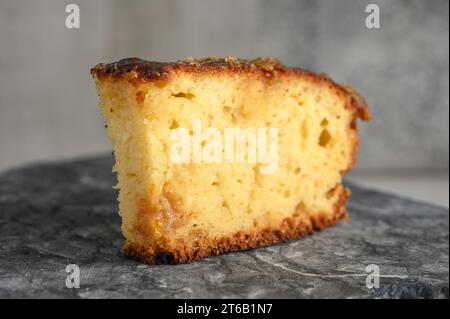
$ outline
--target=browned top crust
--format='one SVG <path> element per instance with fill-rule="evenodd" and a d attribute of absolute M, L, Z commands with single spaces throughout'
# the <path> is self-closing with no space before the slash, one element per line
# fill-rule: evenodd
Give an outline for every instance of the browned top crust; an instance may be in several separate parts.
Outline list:
<path fill-rule="evenodd" d="M 106 77 L 112 77 L 119 78 L 128 76 L 132 73 L 139 79 L 143 81 L 152 81 L 159 80 L 166 77 L 170 71 L 181 70 L 201 72 L 226 70 L 237 71 L 249 71 L 265 73 L 267 76 L 271 76 L 278 72 L 288 71 L 289 68 L 285 67 L 281 62 L 273 58 L 259 58 L 252 60 L 239 59 L 234 57 L 214 58 L 207 58 L 195 59 L 191 58 L 174 62 L 160 62 L 148 61 L 137 58 L 126 58 L 114 63 L 106 64 L 100 63 L 91 69 L 91 73 L 99 78 Z"/>
<path fill-rule="evenodd" d="M 160 62 L 148 61 L 137 58 L 126 58 L 114 63 L 105 64 L 101 63 L 91 69 L 91 74 L 98 79 L 110 78 L 117 79 L 123 79 L 127 78 L 134 81 L 143 82 L 154 82 L 167 79 L 171 73 L 178 71 L 201 73 L 218 73 L 224 71 L 228 71 L 232 73 L 252 73 L 261 75 L 267 78 L 274 78 L 288 74 L 294 74 L 305 77 L 310 77 L 318 81 L 322 81 L 326 82 L 342 92 L 351 96 L 352 100 L 352 106 L 357 109 L 357 116 L 364 120 L 370 120 L 370 115 L 366 101 L 348 85 L 339 85 L 334 82 L 325 74 L 321 73 L 317 74 L 300 68 L 290 67 L 285 66 L 278 60 L 272 57 L 266 58 L 258 58 L 250 60 L 231 57 L 218 58 L 212 57 L 207 58 L 195 59 L 191 58 L 174 62 Z"/>

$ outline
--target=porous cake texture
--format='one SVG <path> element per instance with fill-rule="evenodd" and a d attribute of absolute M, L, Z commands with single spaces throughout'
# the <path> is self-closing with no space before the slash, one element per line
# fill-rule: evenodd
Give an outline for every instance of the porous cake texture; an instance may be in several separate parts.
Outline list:
<path fill-rule="evenodd" d="M 365 101 L 348 86 L 336 84 L 325 75 L 285 66 L 273 58 L 243 59 L 225 58 L 191 59 L 170 63 L 150 62 L 135 58 L 124 59 L 116 63 L 98 65 L 91 70 L 100 98 L 100 108 L 107 122 L 107 130 L 113 145 L 116 162 L 114 168 L 118 175 L 119 209 L 122 219 L 122 230 L 126 239 L 125 254 L 149 264 L 190 262 L 211 255 L 269 245 L 297 238 L 336 223 L 346 217 L 345 203 L 350 193 L 342 184 L 342 175 L 354 166 L 358 143 L 357 118 L 368 120 L 370 116 Z M 275 142 L 276 160 L 269 171 L 261 169 L 269 164 L 258 160 L 234 161 L 226 153 L 212 161 L 193 160 L 193 146 L 188 144 L 189 161 L 174 161 L 174 132 L 188 132 L 188 141 L 198 139 L 203 148 L 208 142 L 208 135 L 198 135 L 194 123 L 201 123 L 201 129 L 214 128 L 216 142 L 225 140 L 223 133 L 227 128 L 256 129 L 267 128 L 267 135 L 263 142 Z M 250 134 L 244 142 L 248 149 L 245 154 L 248 160 L 251 156 L 250 146 L 257 140 Z M 269 137 L 269 128 L 277 132 L 275 140 Z M 213 148 L 218 156 L 225 152 L 224 148 Z"/>

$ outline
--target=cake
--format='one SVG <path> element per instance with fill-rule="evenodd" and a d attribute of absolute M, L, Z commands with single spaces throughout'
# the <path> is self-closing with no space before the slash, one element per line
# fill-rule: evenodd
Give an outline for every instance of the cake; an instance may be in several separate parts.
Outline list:
<path fill-rule="evenodd" d="M 122 221 L 122 231 L 126 240 L 124 250 L 125 255 L 149 264 L 173 264 L 189 262 L 213 255 L 265 246 L 292 240 L 325 228 L 347 218 L 345 204 L 350 192 L 342 183 L 342 176 L 354 166 L 358 143 L 357 119 L 368 120 L 370 116 L 365 100 L 347 85 L 338 85 L 325 75 L 286 66 L 272 57 L 247 60 L 228 57 L 222 58 L 189 59 L 171 63 L 153 62 L 131 58 L 108 64 L 99 64 L 91 70 L 100 98 L 100 107 L 114 151 L 119 193 L 119 211 Z"/>

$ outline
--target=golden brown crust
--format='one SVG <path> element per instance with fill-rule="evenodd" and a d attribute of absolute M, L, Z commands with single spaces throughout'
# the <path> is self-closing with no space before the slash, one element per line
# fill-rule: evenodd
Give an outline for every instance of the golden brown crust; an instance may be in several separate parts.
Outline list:
<path fill-rule="evenodd" d="M 101 63 L 91 69 L 91 74 L 95 77 L 99 79 L 111 78 L 116 80 L 121 79 L 128 79 L 131 83 L 148 82 L 156 82 L 169 79 L 170 75 L 178 72 L 203 73 L 221 73 L 226 72 L 234 74 L 245 73 L 252 73 L 270 79 L 275 79 L 281 76 L 292 75 L 299 77 L 308 78 L 313 81 L 327 85 L 335 89 L 337 93 L 349 97 L 349 102 L 346 106 L 355 110 L 355 120 L 353 124 L 356 126 L 356 119 L 359 118 L 366 121 L 370 119 L 370 113 L 366 101 L 348 85 L 340 85 L 331 80 L 327 75 L 322 73 L 318 74 L 300 68 L 284 66 L 280 61 L 274 58 L 259 58 L 251 60 L 239 59 L 231 57 L 215 58 L 190 59 L 174 62 L 160 62 L 148 61 L 137 58 L 126 58 L 114 63 L 106 64 Z"/>
<path fill-rule="evenodd" d="M 126 58 L 114 63 L 106 64 L 99 64 L 91 69 L 91 73 L 99 78 L 111 77 L 114 78 L 125 78 L 131 76 L 143 82 L 149 82 L 166 79 L 171 72 L 178 71 L 194 72 L 201 73 L 210 72 L 231 71 L 235 73 L 244 72 L 260 73 L 267 76 L 271 76 L 291 70 L 283 65 L 277 60 L 273 58 L 259 58 L 251 60 L 240 59 L 229 57 L 223 58 L 212 58 L 190 59 L 174 62 L 162 62 L 148 61 L 137 58 Z"/>
<path fill-rule="evenodd" d="M 223 253 L 249 249 L 267 246 L 299 238 L 311 234 L 315 231 L 320 231 L 329 226 L 334 225 L 342 219 L 347 220 L 347 214 L 345 208 L 345 204 L 350 194 L 349 190 L 342 186 L 342 190 L 338 201 L 335 206 L 335 210 L 333 216 L 328 216 L 324 214 L 313 214 L 306 219 L 302 216 L 293 217 L 287 218 L 278 225 L 255 232 L 248 233 L 241 231 L 230 237 L 218 238 L 203 238 L 191 245 L 179 244 L 172 248 L 166 248 L 155 250 L 148 247 L 143 247 L 134 243 L 127 241 L 124 248 L 124 252 L 126 256 L 151 265 L 156 264 L 177 264 L 190 262 L 214 255 L 218 255 Z"/>

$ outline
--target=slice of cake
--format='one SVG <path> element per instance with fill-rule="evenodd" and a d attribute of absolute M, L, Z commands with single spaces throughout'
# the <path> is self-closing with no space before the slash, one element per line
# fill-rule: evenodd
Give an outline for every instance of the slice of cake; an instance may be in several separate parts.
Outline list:
<path fill-rule="evenodd" d="M 113 145 L 116 162 L 114 169 L 117 173 L 122 230 L 126 239 L 125 254 L 147 263 L 182 263 L 221 253 L 269 245 L 297 238 L 336 223 L 346 217 L 345 205 L 349 192 L 342 184 L 342 175 L 354 165 L 358 144 L 357 119 L 369 120 L 369 114 L 365 101 L 347 86 L 338 85 L 323 74 L 316 74 L 297 68 L 287 68 L 275 59 L 242 60 L 233 58 L 188 60 L 171 63 L 150 62 L 131 57 L 112 64 L 99 64 L 91 70 L 97 86 L 101 110 L 107 122 L 108 133 Z"/>

